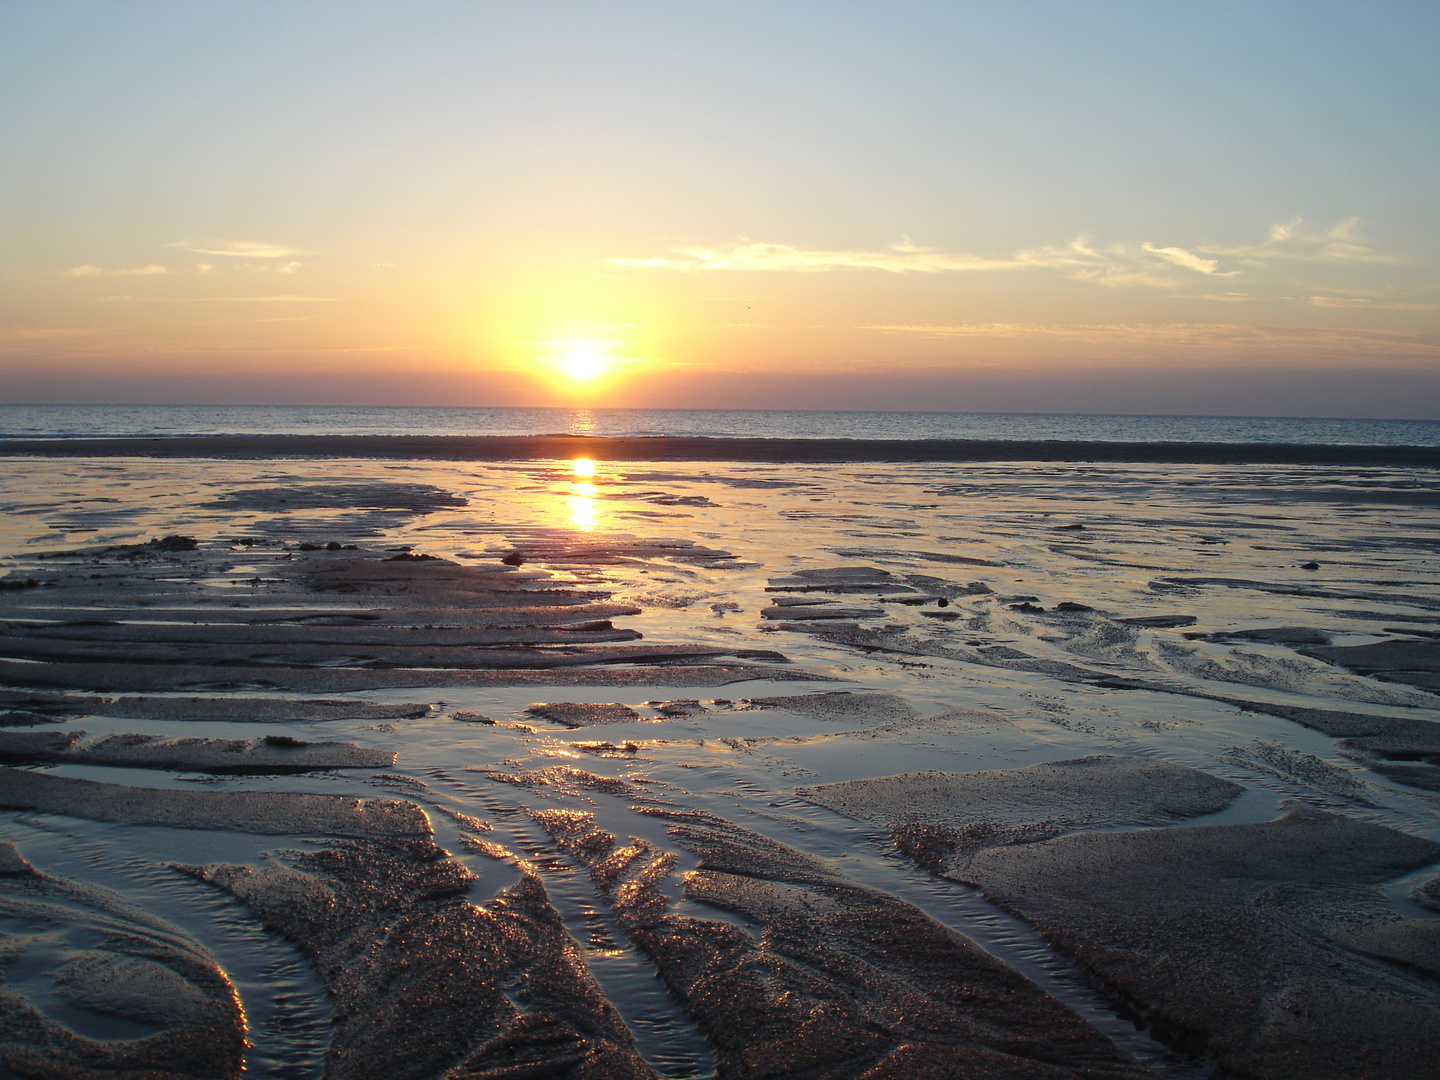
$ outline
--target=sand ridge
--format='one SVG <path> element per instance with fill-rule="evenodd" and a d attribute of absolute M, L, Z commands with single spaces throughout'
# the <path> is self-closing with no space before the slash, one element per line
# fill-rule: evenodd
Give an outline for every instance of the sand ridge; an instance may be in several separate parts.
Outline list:
<path fill-rule="evenodd" d="M 1331 1024 L 1396 1076 L 1423 1070 L 1435 967 L 1435 694 L 1387 674 L 1421 670 L 1435 603 L 1429 483 L 1387 484 L 1383 468 L 969 463 L 620 465 L 520 458 L 492 463 L 34 458 L 10 479 L 0 633 L 0 747 L 18 767 L 0 771 L 0 827 L 35 864 L 135 891 L 169 879 L 212 900 L 319 982 L 284 986 L 217 950 L 254 1017 L 272 992 L 297 1004 L 310 1033 L 291 1070 L 360 1076 L 372 1058 L 397 1075 L 934 1076 L 1193 1075 L 1207 1063 L 1279 1079 L 1365 1066 L 1315 1024 Z M 92 994 L 61 1018 L 51 977 L 13 985 L 52 1021 L 118 1037 L 132 1032 Z M 178 893 L 173 910 L 210 946 L 217 918 Z M 248 1034 L 275 1061 L 303 1040 L 263 1024 Z M 139 988 L 166 978 L 119 959 L 102 966 Z M 1150 1024 L 1143 1034 L 1115 1014 L 1119 999 Z M 95 861 L 123 839 L 123 865 Z"/>

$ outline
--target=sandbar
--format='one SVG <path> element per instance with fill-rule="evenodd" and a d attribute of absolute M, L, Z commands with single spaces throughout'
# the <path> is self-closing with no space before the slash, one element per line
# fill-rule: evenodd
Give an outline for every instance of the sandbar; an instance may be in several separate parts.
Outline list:
<path fill-rule="evenodd" d="M 1440 468 L 1440 448 L 1418 446 L 1296 445 L 1278 444 L 991 440 L 898 440 L 669 437 L 515 436 L 231 435 L 170 437 L 26 439 L 0 439 L 0 456 L 211 458 L 280 458 L 309 457 L 476 461 L 588 458 L 611 461 L 730 461 L 806 463 L 911 461 L 922 462 L 1084 461 L 1134 463 L 1344 465 Z"/>

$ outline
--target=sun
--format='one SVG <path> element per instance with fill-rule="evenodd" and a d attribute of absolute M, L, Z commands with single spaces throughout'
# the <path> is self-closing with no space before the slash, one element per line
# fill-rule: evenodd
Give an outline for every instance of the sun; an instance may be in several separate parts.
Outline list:
<path fill-rule="evenodd" d="M 576 382 L 584 383 L 593 381 L 605 373 L 610 366 L 608 360 L 593 348 L 578 348 L 571 351 L 560 361 L 559 368 L 568 378 Z"/>

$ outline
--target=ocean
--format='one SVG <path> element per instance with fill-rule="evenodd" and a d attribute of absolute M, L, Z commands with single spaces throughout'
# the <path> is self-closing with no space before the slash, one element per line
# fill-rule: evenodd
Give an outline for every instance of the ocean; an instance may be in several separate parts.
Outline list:
<path fill-rule="evenodd" d="M 730 438 L 848 438 L 868 440 L 963 440 L 1316 445 L 1440 447 L 1440 421 L 1320 418 L 973 413 L 798 410 L 611 409 L 376 406 L 0 405 L 0 438 L 146 437 L 200 435 L 529 435 L 658 436 Z"/>

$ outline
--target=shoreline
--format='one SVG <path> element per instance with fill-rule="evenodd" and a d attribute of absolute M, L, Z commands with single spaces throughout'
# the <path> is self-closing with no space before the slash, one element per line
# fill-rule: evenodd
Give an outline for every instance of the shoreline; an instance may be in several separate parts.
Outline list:
<path fill-rule="evenodd" d="M 1231 443 L 1120 442 L 1047 440 L 894 440 L 739 438 L 651 436 L 607 437 L 568 435 L 519 436 L 256 435 L 0 439 L 0 457 L 116 457 L 254 459 L 273 458 L 345 458 L 480 461 L 567 459 L 579 456 L 606 461 L 721 461 L 774 463 L 921 462 L 1054 462 L 1311 465 L 1440 468 L 1440 447 L 1414 446 Z"/>

